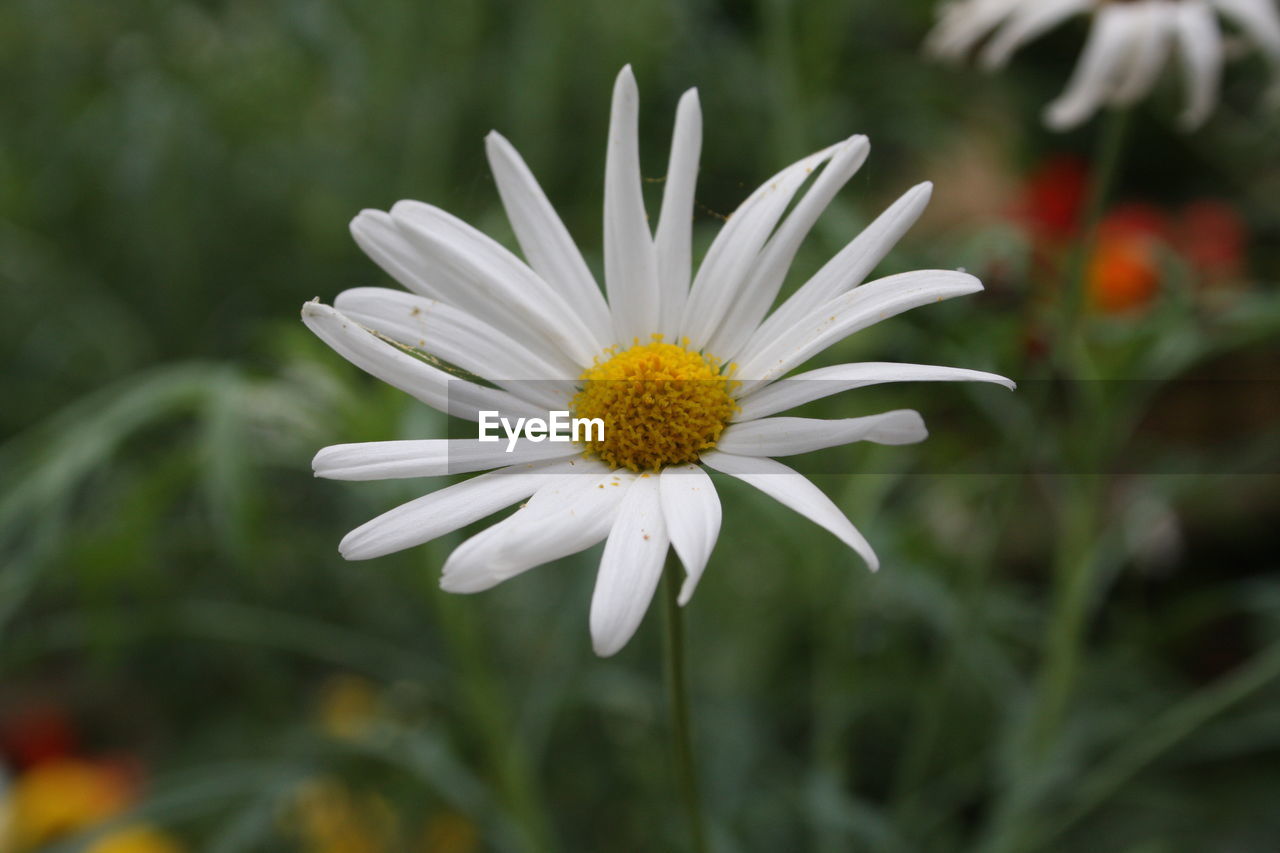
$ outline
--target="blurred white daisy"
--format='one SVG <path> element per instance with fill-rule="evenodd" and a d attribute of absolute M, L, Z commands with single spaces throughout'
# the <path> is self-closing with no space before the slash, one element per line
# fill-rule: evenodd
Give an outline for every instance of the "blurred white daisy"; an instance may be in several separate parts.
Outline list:
<path fill-rule="evenodd" d="M 1003 67 L 1018 48 L 1078 13 L 1092 16 L 1091 30 L 1079 61 L 1065 91 L 1046 108 L 1045 121 L 1052 128 L 1063 130 L 1079 125 L 1104 106 L 1128 106 L 1150 93 L 1167 62 L 1176 55 L 1184 77 L 1188 100 L 1179 121 L 1189 130 L 1203 124 L 1216 104 L 1222 65 L 1230 40 L 1225 37 L 1219 23 L 1222 18 L 1238 28 L 1248 43 L 1275 64 L 1280 64 L 1280 18 L 1274 0 L 952 0 L 941 5 L 938 23 L 926 40 L 926 49 L 937 58 L 960 61 L 985 40 L 978 59 L 987 70 Z"/>
<path fill-rule="evenodd" d="M 616 78 L 606 160 L 604 222 L 605 296 L 526 164 L 502 136 L 490 133 L 486 149 L 501 197 L 526 261 L 441 209 L 414 201 L 400 201 L 389 212 L 365 210 L 351 222 L 355 241 L 410 292 L 364 287 L 340 293 L 334 306 L 305 303 L 302 320 L 326 343 L 357 366 L 443 412 L 476 422 L 482 410 L 541 419 L 558 409 L 606 421 L 605 440 L 579 443 L 488 443 L 473 439 L 392 441 L 327 447 L 313 461 L 317 476 L 351 480 L 415 477 L 496 469 L 406 503 L 353 530 L 339 544 L 347 559 L 369 559 L 421 544 L 525 500 L 517 511 L 459 545 L 443 566 L 443 589 L 476 593 L 541 564 L 605 543 L 591 606 L 590 627 L 597 654 L 612 655 L 631 638 L 649 604 L 671 547 L 687 572 L 679 602 L 688 602 L 720 532 L 721 506 L 706 467 L 743 480 L 831 532 L 877 568 L 872 548 L 829 498 L 806 478 L 773 458 L 859 441 L 898 444 L 921 441 L 927 434 L 919 414 L 909 409 L 836 421 L 771 416 L 840 391 L 881 383 L 918 380 L 1012 382 L 990 373 L 914 364 L 860 363 L 826 367 L 777 382 L 812 356 L 859 330 L 908 309 L 981 290 L 979 281 L 960 271 L 917 271 L 861 283 L 923 210 L 932 188 L 915 186 L 771 313 L 790 263 L 820 213 L 868 155 L 868 139 L 859 135 L 805 158 L 772 177 L 729 217 L 692 277 L 691 224 L 702 120 L 695 90 L 679 102 L 658 225 L 651 232 L 643 201 L 637 137 L 638 91 L 629 66 Z M 450 364 L 490 382 L 489 386 L 457 378 L 430 361 Z"/>

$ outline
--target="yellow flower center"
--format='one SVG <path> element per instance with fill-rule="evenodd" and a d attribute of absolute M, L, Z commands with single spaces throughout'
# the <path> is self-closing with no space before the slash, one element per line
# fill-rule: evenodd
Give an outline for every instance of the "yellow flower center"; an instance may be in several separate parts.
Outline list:
<path fill-rule="evenodd" d="M 737 406 L 730 392 L 738 385 L 730 377 L 733 365 L 723 372 L 717 359 L 681 346 L 662 342 L 661 336 L 654 335 L 653 342 L 623 350 L 611 348 L 579 377 L 583 387 L 571 402 L 576 418 L 600 418 L 604 423 L 603 439 L 584 442 L 590 452 L 612 467 L 645 472 L 676 464 L 696 462 L 701 453 L 714 447 Z"/>

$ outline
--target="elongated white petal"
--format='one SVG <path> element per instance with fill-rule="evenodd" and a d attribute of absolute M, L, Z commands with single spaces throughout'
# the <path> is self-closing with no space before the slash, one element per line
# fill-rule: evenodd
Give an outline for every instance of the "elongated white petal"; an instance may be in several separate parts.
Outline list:
<path fill-rule="evenodd" d="M 595 652 L 602 657 L 611 656 L 621 649 L 634 634 L 648 607 L 660 578 L 669 544 L 659 493 L 659 478 L 654 475 L 638 476 L 625 496 L 609 533 L 600 565 L 590 611 L 590 626 Z"/>
<path fill-rule="evenodd" d="M 406 346 L 420 350 L 490 381 L 518 396 L 546 409 L 566 409 L 574 393 L 575 367 L 564 358 L 549 359 L 530 350 L 500 331 L 461 310 L 441 302 L 401 291 L 382 288 L 356 288 L 342 292 L 335 301 L 335 307 L 352 320 Z"/>
<path fill-rule="evenodd" d="M 1220 32 L 1210 10 L 1198 4 L 1181 4 L 1176 11 L 1176 37 L 1187 90 L 1187 105 L 1179 120 L 1184 129 L 1194 129 L 1206 120 L 1215 107 L 1223 63 L 1223 49 Z"/>
<path fill-rule="evenodd" d="M 702 349 L 721 323 L 739 292 L 740 285 L 753 269 L 759 253 L 796 193 L 814 170 L 832 156 L 838 146 L 832 146 L 798 161 L 770 179 L 748 197 L 729 218 L 711 245 L 694 280 L 681 324 L 681 337 L 688 337 L 693 349 Z"/>
<path fill-rule="evenodd" d="M 823 305 L 862 282 L 883 259 L 925 210 L 931 196 L 933 184 L 926 182 L 912 188 L 889 207 L 767 318 L 739 353 L 739 361 L 745 361 L 762 348 L 774 342 L 778 335 Z"/>
<path fill-rule="evenodd" d="M 401 201 L 392 207 L 391 216 L 401 232 L 453 285 L 447 300 L 490 322 L 500 315 L 506 322 L 499 328 L 527 336 L 530 329 L 539 333 L 542 341 L 554 347 L 578 365 L 585 367 L 604 348 L 580 317 L 556 291 L 519 259 L 491 238 L 457 218 L 438 208 L 417 201 Z M 472 310 L 477 301 L 487 310 Z M 470 305 L 457 300 L 466 297 Z"/>
<path fill-rule="evenodd" d="M 353 530 L 340 542 L 339 549 L 343 557 L 350 560 L 371 559 L 425 543 L 489 515 L 529 496 L 551 475 L 568 473 L 577 465 L 583 464 L 582 460 L 567 460 L 512 466 L 480 475 L 413 500 L 383 514 Z"/>
<path fill-rule="evenodd" d="M 685 567 L 686 576 L 677 600 L 682 607 L 687 604 L 696 588 L 718 538 L 722 517 L 721 505 L 711 478 L 698 465 L 683 465 L 665 468 L 660 475 L 659 490 L 663 513 L 671 543 Z"/>
<path fill-rule="evenodd" d="M 794 408 L 809 402 L 849 390 L 883 383 L 925 381 L 970 381 L 1000 384 L 1012 391 L 1016 384 L 1005 377 L 981 371 L 940 366 L 881 362 L 865 362 L 828 366 L 777 381 L 739 399 L 740 410 L 732 419 L 739 422 L 751 421 Z"/>
<path fill-rule="evenodd" d="M 644 344 L 658 330 L 660 319 L 660 297 L 655 250 L 645 211 L 638 148 L 638 91 L 630 65 L 622 69 L 615 82 L 606 161 L 604 218 L 604 244 L 605 276 L 616 342 L 626 346 L 637 338 Z"/>
<path fill-rule="evenodd" d="M 1280 62 L 1280 14 L 1273 0 L 1212 0 L 1213 5 L 1226 17 L 1234 21 L 1272 62 Z"/>
<path fill-rule="evenodd" d="M 742 363 L 739 374 L 743 377 L 740 393 L 746 395 L 760 383 L 781 376 L 834 343 L 863 328 L 912 308 L 983 290 L 981 283 L 969 274 L 951 271 L 925 270 L 890 276 L 861 286 L 828 303 L 778 336 L 776 342 Z"/>
<path fill-rule="evenodd" d="M 1056 26 L 1070 16 L 1086 11 L 1091 7 L 1093 0 L 1037 0 L 1037 2 L 1023 3 L 1004 26 L 992 37 L 982 52 L 981 61 L 985 68 L 992 70 L 1002 67 L 1020 47 Z"/>
<path fill-rule="evenodd" d="M 819 488 L 802 475 L 780 462 L 764 457 L 752 457 L 738 456 L 718 451 L 712 451 L 702 455 L 701 460 L 708 467 L 739 479 L 758 489 L 787 507 L 799 513 L 830 532 L 860 555 L 872 571 L 879 569 L 879 561 L 870 545 L 838 508 Z"/>
<path fill-rule="evenodd" d="M 332 307 L 314 301 L 303 304 L 302 321 L 323 341 L 357 367 L 442 412 L 470 420 L 478 420 L 480 411 L 494 411 L 508 417 L 545 417 L 546 413 L 534 405 L 503 390 L 484 387 L 449 375 L 381 339 Z"/>
<path fill-rule="evenodd" d="M 610 531 L 619 506 L 634 477 L 630 472 L 604 473 L 594 470 L 555 476 L 535 492 L 527 504 L 509 517 L 462 543 L 445 562 L 440 586 L 448 592 L 471 593 L 483 591 L 532 568 L 581 551 L 603 541 Z"/>
<path fill-rule="evenodd" d="M 682 97 L 678 105 L 667 175 L 659 221 L 654 237 L 660 302 L 659 331 L 670 340 L 675 339 L 688 295 L 691 275 L 691 248 L 694 195 L 702 137 L 702 120 L 697 91 L 691 88 Z"/>
<path fill-rule="evenodd" d="M 839 146 L 809 189 L 790 212 L 760 253 L 745 282 L 732 302 L 720 326 L 712 335 L 706 348 L 726 362 L 732 361 L 757 328 L 774 302 L 798 250 L 820 215 L 834 197 L 866 160 L 870 147 L 867 137 L 859 135 L 851 138 Z"/>
<path fill-rule="evenodd" d="M 388 213 L 378 210 L 367 209 L 360 212 L 350 223 L 349 231 L 361 249 L 386 272 L 404 286 L 414 292 L 433 299 L 443 299 L 443 292 L 432 277 L 428 261 L 404 238 Z"/>
<path fill-rule="evenodd" d="M 509 453 L 506 437 L 497 442 L 482 442 L 477 439 L 438 439 L 389 441 L 341 444 L 323 448 L 314 457 L 312 465 L 315 476 L 330 479 L 360 481 L 438 476 L 466 473 L 525 463 L 581 456 L 581 447 L 564 443 L 535 442 L 519 439 Z"/>
<path fill-rule="evenodd" d="M 1106 4 L 1097 12 L 1086 45 L 1065 91 L 1046 108 L 1045 121 L 1052 129 L 1063 130 L 1071 128 L 1083 122 L 1108 100 L 1117 74 L 1129 57 L 1135 38 L 1141 38 L 1140 19 L 1129 4 Z"/>
<path fill-rule="evenodd" d="M 531 268 L 545 281 L 558 291 L 568 305 L 578 312 L 584 322 L 601 341 L 609 339 L 613 333 L 607 304 L 579 249 L 529 168 L 514 147 L 494 130 L 486 138 L 486 151 L 499 193 L 516 237 Z"/>
<path fill-rule="evenodd" d="M 723 452 L 745 456 L 783 456 L 800 454 L 860 441 L 889 445 L 917 443 L 927 438 L 927 430 L 919 413 L 913 410 L 896 410 L 876 415 L 836 420 L 829 420 L 789 417 L 770 418 L 734 424 L 725 429 L 716 447 Z"/>
<path fill-rule="evenodd" d="M 1025 0 L 960 0 L 940 6 L 938 23 L 926 39 L 925 48 L 928 53 L 940 59 L 953 61 L 961 59 L 973 49 L 975 45 L 1018 8 Z"/>
<path fill-rule="evenodd" d="M 1168 9 L 1162 0 L 1148 0 L 1136 5 L 1136 15 L 1140 22 L 1137 26 L 1138 33 L 1133 40 L 1128 61 L 1111 97 L 1111 103 L 1121 106 L 1132 105 L 1151 91 L 1169 55 L 1174 28 Z"/>

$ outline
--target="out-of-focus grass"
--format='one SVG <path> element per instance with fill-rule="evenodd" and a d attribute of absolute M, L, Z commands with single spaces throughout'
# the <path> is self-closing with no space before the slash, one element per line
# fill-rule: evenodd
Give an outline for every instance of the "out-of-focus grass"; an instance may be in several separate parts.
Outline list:
<path fill-rule="evenodd" d="M 919 180 L 960 181 L 965 138 L 993 141 L 1011 175 L 1052 147 L 1087 148 L 1087 135 L 1052 141 L 1034 127 L 1036 105 L 1060 83 L 1070 44 L 1056 41 L 1003 82 L 925 65 L 917 54 L 929 3 L 677 3 L 117 2 L 13 0 L 0 7 L 0 353 L 5 366 L 0 425 L 0 702 L 5 710 L 50 697 L 79 716 L 88 753 L 135 753 L 150 777 L 138 815 L 166 825 L 200 851 L 307 849 L 298 792 L 330 778 L 394 816 L 391 849 L 419 849 L 460 814 L 493 850 L 668 850 L 682 838 L 665 749 L 656 628 L 650 624 L 616 660 L 593 659 L 585 627 L 596 552 L 539 570 L 479 597 L 446 597 L 434 588 L 450 540 L 368 564 L 343 564 L 334 546 L 345 529 L 436 483 L 344 484 L 312 481 L 307 458 L 324 443 L 445 434 L 442 420 L 358 375 L 298 327 L 299 303 L 385 279 L 346 237 L 353 213 L 408 197 L 431 200 L 506 240 L 509 233 L 483 160 L 482 134 L 496 127 L 521 149 L 597 269 L 607 95 L 618 66 L 634 63 L 643 93 L 644 170 L 659 189 L 674 103 L 684 86 L 699 85 L 707 121 L 697 224 L 700 245 L 748 191 L 791 159 L 857 131 L 871 134 L 875 152 L 808 241 L 797 271 L 813 270 L 887 201 Z M 892 387 L 821 403 L 814 413 L 845 416 L 905 405 L 946 413 L 923 448 L 851 448 L 830 457 L 841 470 L 899 471 L 819 479 L 880 550 L 886 569 L 872 578 L 837 543 L 750 489 L 725 481 L 726 528 L 689 617 L 698 749 L 718 850 L 971 850 L 1010 779 L 1032 803 L 1032 842 L 1047 850 L 1269 850 L 1280 832 L 1271 794 L 1280 783 L 1274 685 L 1277 632 L 1273 478 L 1128 477 L 1106 491 L 1105 569 L 1078 691 L 1050 761 L 1027 771 L 1020 740 L 1040 658 L 1058 478 L 936 473 L 940 470 L 997 471 L 1021 439 L 1041 450 L 1078 439 L 1072 423 L 1043 425 L 1020 396 L 971 389 Z M 1276 126 L 1238 113 L 1229 105 L 1207 134 L 1175 142 L 1158 119 L 1144 120 L 1130 189 L 1162 197 L 1215 188 L 1249 213 L 1261 279 L 1274 281 L 1277 167 L 1265 144 Z M 832 357 L 952 363 L 1024 375 L 1027 283 L 1016 273 L 979 298 L 923 310 L 856 337 Z M 1139 379 L 1168 375 L 1214 346 L 1237 351 L 1273 333 L 1274 308 L 1265 293 L 1223 320 L 1214 338 L 1182 315 L 1120 330 Z M 1020 261 L 1021 276 L 1035 269 L 1008 228 L 944 215 L 909 237 L 883 268 Z M 356 733 L 326 733 L 319 720 L 331 677 L 358 673 L 377 697 Z M 1171 563 L 1149 562 L 1140 533 L 1167 509 L 1178 515 L 1185 545 Z"/>

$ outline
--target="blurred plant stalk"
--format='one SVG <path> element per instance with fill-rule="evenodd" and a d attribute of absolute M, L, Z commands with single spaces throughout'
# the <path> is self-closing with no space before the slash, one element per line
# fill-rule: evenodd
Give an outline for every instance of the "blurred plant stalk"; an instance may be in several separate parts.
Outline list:
<path fill-rule="evenodd" d="M 1089 278 L 1090 262 L 1098 245 L 1100 228 L 1117 177 L 1121 168 L 1130 122 L 1131 108 L 1114 108 L 1108 111 L 1100 134 L 1080 223 L 1077 229 L 1078 243 L 1072 252 L 1065 283 L 1065 300 L 1058 331 L 1058 344 L 1054 351 L 1060 360 L 1058 367 L 1072 379 L 1091 378 L 1094 372 L 1086 347 L 1085 325 L 1089 298 Z"/>
<path fill-rule="evenodd" d="M 462 681 L 461 690 L 469 704 L 480 742 L 484 744 L 497 786 L 517 825 L 517 830 L 524 849 L 532 853 L 548 853 L 556 849 L 550 823 L 537 791 L 537 785 L 527 752 L 521 739 L 512 735 L 512 722 L 504 711 L 511 704 L 504 695 L 491 665 L 492 656 L 484 646 L 484 633 L 477 628 L 474 610 L 470 602 L 437 589 L 433 596 L 440 624 L 459 664 L 455 669 Z M 427 549 L 428 566 L 439 566 L 439 558 L 434 549 Z"/>
<path fill-rule="evenodd" d="M 1064 285 L 1053 364 L 1073 390 L 1068 418 L 1080 440 L 1078 447 L 1062 447 L 1062 465 L 1052 568 L 1051 604 L 1042 646 L 1043 654 L 1029 713 L 1015 741 L 1018 756 L 996 802 L 979 850 L 989 853 L 1025 853 L 1028 825 L 1036 818 L 1047 770 L 1061 736 L 1078 676 L 1089 610 L 1094 598 L 1105 519 L 1101 508 L 1107 497 L 1108 476 L 1099 474 L 1118 440 L 1116 433 L 1127 422 L 1102 395 L 1099 369 L 1089 349 L 1089 265 L 1098 245 L 1101 224 L 1124 158 L 1131 111 L 1128 107 L 1108 110 L 1098 137 L 1097 151 Z"/>

